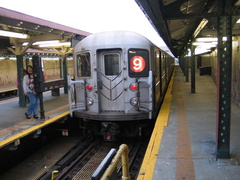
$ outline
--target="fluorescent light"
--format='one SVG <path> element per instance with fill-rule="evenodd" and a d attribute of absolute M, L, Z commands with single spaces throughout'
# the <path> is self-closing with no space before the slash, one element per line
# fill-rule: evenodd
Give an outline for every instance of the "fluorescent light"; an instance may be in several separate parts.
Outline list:
<path fill-rule="evenodd" d="M 196 42 L 202 42 L 205 43 L 203 42 L 208 43 L 213 42 L 211 43 L 215 42 L 218 42 L 218 38 L 196 38 Z M 223 41 L 227 41 L 227 37 L 223 37 L 222 39 Z"/>
<path fill-rule="evenodd" d="M 196 38 L 196 42 L 217 42 L 218 40 L 218 38 Z"/>
<path fill-rule="evenodd" d="M 201 45 L 196 47 L 195 50 L 195 55 L 206 53 L 211 51 L 211 49 L 209 48 L 216 47 L 216 45 L 209 43 L 203 43 L 206 44 L 210 44 L 208 45 Z"/>
<path fill-rule="evenodd" d="M 59 40 L 52 40 L 48 41 L 38 41 L 32 44 L 33 45 L 39 45 L 52 44 L 59 43 Z M 25 42 L 24 41 L 23 46 L 25 46 L 29 43 L 27 42 Z"/>
<path fill-rule="evenodd" d="M 27 34 L 12 32 L 8 31 L 0 30 L 0 36 L 11 37 L 25 39 L 29 37 Z"/>
<path fill-rule="evenodd" d="M 59 60 L 59 58 L 57 57 L 46 57 L 45 59 L 45 57 L 41 59 L 46 60 Z"/>
<path fill-rule="evenodd" d="M 64 43 L 60 43 L 46 44 L 40 44 L 39 47 L 48 47 L 61 46 L 69 46 L 72 44 L 69 42 L 62 42 Z"/>
<path fill-rule="evenodd" d="M 195 49 L 195 55 L 197 55 L 205 53 L 212 51 L 208 49 Z"/>
<path fill-rule="evenodd" d="M 52 44 L 59 43 L 59 40 L 52 40 L 48 41 L 38 41 L 32 44 L 35 45 L 39 45 L 48 44 Z"/>
<path fill-rule="evenodd" d="M 208 20 L 204 18 L 203 18 L 201 22 L 198 26 L 193 35 L 195 38 L 205 26 L 208 22 Z"/>
<path fill-rule="evenodd" d="M 193 42 L 193 45 L 198 46 L 212 46 L 213 45 L 215 46 L 219 43 L 217 42 Z"/>

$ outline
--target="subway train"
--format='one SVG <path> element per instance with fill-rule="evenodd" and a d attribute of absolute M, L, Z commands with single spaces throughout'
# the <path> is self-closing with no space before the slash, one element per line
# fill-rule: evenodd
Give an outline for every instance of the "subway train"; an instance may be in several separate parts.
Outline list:
<path fill-rule="evenodd" d="M 74 75 L 68 74 L 68 89 L 70 114 L 79 120 L 79 124 L 81 128 L 96 135 L 102 135 L 105 140 L 114 140 L 118 136 L 132 136 L 142 135 L 147 126 L 153 122 L 157 115 L 160 107 L 174 68 L 174 63 L 175 59 L 159 48 L 146 38 L 136 33 L 127 31 L 113 31 L 109 32 L 102 32 L 90 35 L 79 42 L 74 48 L 73 58 L 74 60 Z"/>

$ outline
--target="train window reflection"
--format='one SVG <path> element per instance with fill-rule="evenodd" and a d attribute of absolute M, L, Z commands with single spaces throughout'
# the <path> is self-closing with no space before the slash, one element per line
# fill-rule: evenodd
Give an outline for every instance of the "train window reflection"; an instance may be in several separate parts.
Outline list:
<path fill-rule="evenodd" d="M 90 57 L 90 53 L 80 53 L 82 54 L 78 54 L 76 55 L 77 65 L 77 75 L 80 77 L 90 77 L 91 75 L 91 68 Z"/>
<path fill-rule="evenodd" d="M 119 61 L 120 63 L 120 58 L 119 54 L 105 54 L 104 57 L 105 74 L 106 75 L 108 76 L 117 75 L 119 74 L 120 65 Z"/>

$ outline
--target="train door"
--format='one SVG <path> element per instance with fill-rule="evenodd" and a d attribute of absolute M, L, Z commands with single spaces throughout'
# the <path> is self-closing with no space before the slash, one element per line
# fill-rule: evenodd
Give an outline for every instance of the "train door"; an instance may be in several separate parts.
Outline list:
<path fill-rule="evenodd" d="M 122 52 L 119 48 L 118 50 L 102 51 L 98 51 L 97 57 L 98 67 L 97 69 L 98 73 L 98 80 L 99 102 L 99 108 L 100 112 L 124 112 L 124 99 L 123 92 L 124 94 L 123 75 L 123 70 L 124 64 L 123 59 Z"/>

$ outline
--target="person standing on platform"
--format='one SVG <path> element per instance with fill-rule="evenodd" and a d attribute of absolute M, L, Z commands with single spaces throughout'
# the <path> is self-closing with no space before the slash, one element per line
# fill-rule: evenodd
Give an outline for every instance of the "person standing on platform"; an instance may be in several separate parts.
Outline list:
<path fill-rule="evenodd" d="M 29 65 L 26 70 L 26 74 L 23 79 L 23 87 L 24 95 L 27 96 L 28 96 L 30 102 L 27 110 L 25 113 L 26 118 L 29 119 L 30 119 L 32 114 L 35 119 L 38 119 L 38 109 L 39 99 L 34 89 L 34 82 L 33 71 L 33 67 Z"/>

